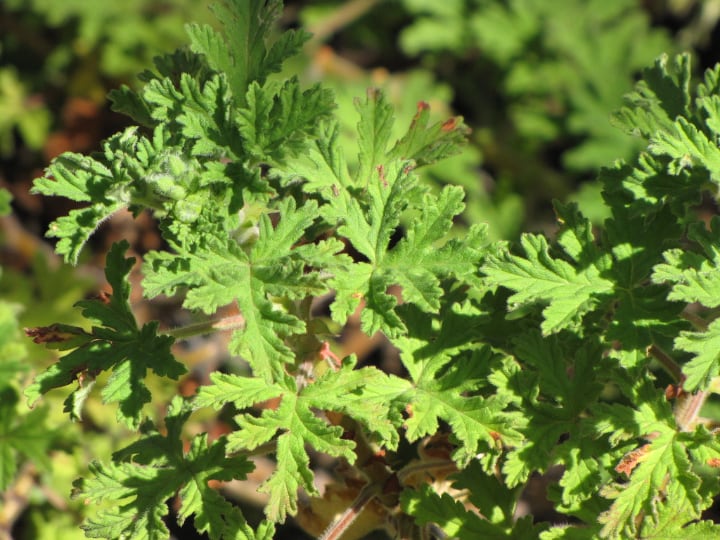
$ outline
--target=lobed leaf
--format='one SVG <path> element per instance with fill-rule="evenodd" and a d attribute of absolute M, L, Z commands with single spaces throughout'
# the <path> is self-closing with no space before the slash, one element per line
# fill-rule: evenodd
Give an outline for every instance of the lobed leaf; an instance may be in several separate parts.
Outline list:
<path fill-rule="evenodd" d="M 38 328 L 30 332 L 38 343 L 49 343 L 60 342 L 62 346 L 71 351 L 43 373 L 39 374 L 25 392 L 28 399 L 31 403 L 52 389 L 78 382 L 78 386 L 65 401 L 66 409 L 70 412 L 79 410 L 80 404 L 74 401 L 85 394 L 87 384 L 91 385 L 97 375 L 103 371 L 113 371 L 101 393 L 105 402 L 119 402 L 117 418 L 132 428 L 139 425 L 143 405 L 150 401 L 151 396 L 144 383 L 148 368 L 161 376 L 166 376 L 176 379 L 185 372 L 185 367 L 175 360 L 170 350 L 173 341 L 173 337 L 157 335 L 158 322 L 151 322 L 138 329 L 128 301 L 130 290 L 128 275 L 134 263 L 134 258 L 125 259 L 124 254 L 130 245 L 125 241 L 113 245 L 106 259 L 106 277 L 114 293 L 106 303 L 101 300 L 82 301 L 77 304 L 83 311 L 83 315 L 100 323 L 87 332 L 79 328 L 59 324 L 50 327 Z"/>

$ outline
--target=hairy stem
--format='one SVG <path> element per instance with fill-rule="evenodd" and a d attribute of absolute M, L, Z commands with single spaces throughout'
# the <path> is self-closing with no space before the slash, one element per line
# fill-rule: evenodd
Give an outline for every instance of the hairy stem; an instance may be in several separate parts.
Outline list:
<path fill-rule="evenodd" d="M 173 337 L 177 339 L 183 339 L 199 335 L 206 334 L 218 331 L 226 331 L 244 328 L 245 321 L 241 314 L 205 321 L 184 326 L 163 331 L 162 333 Z"/>
<path fill-rule="evenodd" d="M 403 484 L 407 478 L 420 472 L 430 472 L 434 470 L 450 470 L 454 473 L 457 469 L 457 466 L 453 460 L 449 459 L 430 459 L 413 463 L 401 469 L 398 473 L 398 480 Z"/>
<path fill-rule="evenodd" d="M 708 329 L 708 324 L 706 320 L 695 313 L 686 309 L 681 312 L 681 317 L 685 319 L 691 323 L 696 330 L 705 331 Z"/>
<path fill-rule="evenodd" d="M 347 509 L 332 523 L 328 527 L 317 540 L 338 540 L 348 529 L 370 501 L 380 492 L 380 486 L 376 483 L 368 483 L 360 492 L 353 502 L 351 506 Z"/>
<path fill-rule="evenodd" d="M 693 430 L 697 424 L 699 413 L 702 407 L 709 395 L 708 391 L 700 391 L 689 395 L 684 393 L 678 397 L 674 411 L 676 422 L 681 431 L 687 432 Z"/>
<path fill-rule="evenodd" d="M 647 348 L 647 354 L 659 361 L 662 366 L 670 373 L 677 382 L 683 381 L 684 377 L 681 368 L 674 359 L 659 347 L 654 344 Z"/>
<path fill-rule="evenodd" d="M 246 457 L 259 456 L 266 455 L 275 452 L 277 444 L 277 440 L 273 439 L 252 449 L 242 450 L 233 453 L 232 455 L 237 456 L 242 456 Z"/>

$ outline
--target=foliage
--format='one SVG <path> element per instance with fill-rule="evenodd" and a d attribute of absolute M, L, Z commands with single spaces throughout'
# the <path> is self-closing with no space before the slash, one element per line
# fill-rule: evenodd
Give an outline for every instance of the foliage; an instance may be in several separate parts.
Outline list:
<path fill-rule="evenodd" d="M 136 439 L 104 460 L 102 455 L 75 484 L 74 496 L 100 507 L 82 526 L 88 537 L 166 539 L 172 517 L 214 538 L 269 538 L 290 515 L 326 539 L 339 537 L 363 509 L 363 531 L 384 528 L 397 538 L 432 534 L 463 538 L 710 538 L 719 536 L 720 527 L 703 515 L 720 491 L 716 471 L 720 461 L 717 419 L 700 417 L 701 407 L 718 388 L 717 270 L 719 221 L 702 219 L 700 203 L 712 200 L 717 190 L 720 66 L 706 72 L 703 82 L 692 84 L 689 56 L 661 57 L 644 74 L 614 121 L 645 150 L 602 171 L 599 180 L 609 216 L 598 231 L 575 204 L 555 202 L 558 230 L 554 238 L 526 232 L 517 245 L 490 239 L 486 224 L 472 223 L 459 235 L 455 225 L 464 210 L 464 189 L 450 185 L 434 190 L 416 172 L 458 153 L 469 131 L 459 116 L 434 123 L 427 102 L 418 101 L 410 124 L 397 129 L 393 109 L 383 92 L 372 87 L 356 100 L 353 157 L 330 89 L 281 74 L 283 61 L 298 53 L 309 36 L 302 30 L 274 31 L 282 6 L 279 0 L 226 0 L 214 6 L 221 30 L 195 23 L 186 27 L 191 47 L 157 58 L 137 91 L 124 86 L 110 94 L 114 107 L 138 124 L 111 136 L 96 155 L 62 154 L 35 183 L 34 192 L 82 204 L 49 226 L 58 253 L 73 264 L 100 224 L 121 209 L 154 214 L 164 242 L 143 254 L 141 285 L 146 298 L 175 297 L 183 308 L 208 318 L 194 325 L 161 331 L 157 320 L 139 325 L 129 301 L 134 262 L 128 241 L 116 242 L 107 254 L 105 275 L 113 294 L 77 303 L 92 328 L 61 323 L 28 330 L 35 340 L 66 352 L 24 390 L 31 403 L 55 388 L 74 385 L 64 404 L 69 415 L 84 419 L 96 380 L 104 403 L 117 404 L 116 419 L 138 433 Z M 163 413 L 145 405 L 157 398 L 151 378 L 179 379 L 186 371 L 170 346 L 188 336 L 229 329 L 228 352 L 247 361 L 247 369 L 215 370 L 191 397 L 174 396 Z M 380 334 L 398 354 L 401 368 L 392 373 L 333 353 L 327 338 L 356 318 L 365 336 Z M 252 472 L 251 456 L 273 454 L 275 468 L 266 472 L 258 491 L 269 495 L 262 522 L 251 526 L 239 507 L 217 489 Z M 34 411 L 22 425 L 14 421 L 15 389 L 10 386 L 0 414 L 4 482 L 10 482 L 18 450 L 36 459 L 47 446 L 20 446 L 25 432 L 37 433 L 42 414 Z M 572 520 L 572 524 L 516 516 L 519 498 L 536 474 L 547 474 L 552 508 Z M 227 434 L 186 433 L 191 416 L 212 414 L 211 409 L 232 422 Z M 318 454 L 336 458 L 337 476 L 322 494 L 314 482 Z M 330 305 L 325 312 L 313 307 L 321 299 Z M 223 317 L 226 305 L 241 313 Z"/>
<path fill-rule="evenodd" d="M 630 89 L 634 74 L 670 45 L 664 32 L 651 28 L 647 16 L 634 0 L 591 1 L 567 0 L 548 2 L 541 0 L 515 0 L 503 3 L 481 0 L 469 2 L 434 2 L 427 0 L 402 0 L 416 18 L 401 36 L 401 44 L 408 53 L 450 50 L 457 54 L 478 49 L 480 57 L 494 63 L 500 71 L 504 97 L 508 102 L 509 115 L 520 134 L 536 144 L 540 141 L 557 141 L 571 136 L 581 142 L 562 156 L 568 170 L 588 170 L 604 165 L 614 159 L 632 155 L 633 143 L 607 123 L 608 113 L 620 106 L 622 95 Z"/>

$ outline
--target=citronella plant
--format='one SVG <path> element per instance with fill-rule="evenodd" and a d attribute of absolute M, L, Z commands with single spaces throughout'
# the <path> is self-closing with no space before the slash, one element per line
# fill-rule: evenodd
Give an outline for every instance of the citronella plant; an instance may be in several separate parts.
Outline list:
<path fill-rule="evenodd" d="M 467 131 L 459 117 L 430 125 L 428 105 L 421 102 L 403 137 L 390 141 L 394 114 L 381 93 L 371 89 L 356 101 L 358 166 L 348 168 L 340 145 L 331 92 L 274 74 L 308 37 L 303 31 L 274 32 L 280 1 L 228 0 L 214 7 L 224 31 L 189 24 L 190 48 L 158 59 L 139 93 L 124 88 L 111 94 L 116 110 L 129 114 L 139 125 L 109 138 L 96 156 L 63 154 L 35 184 L 35 191 L 86 203 L 50 226 L 59 253 L 73 263 L 98 224 L 122 208 L 154 213 L 167 248 L 144 255 L 142 285 L 145 296 L 178 295 L 186 309 L 205 314 L 207 322 L 161 332 L 157 321 L 138 326 L 130 305 L 128 243 L 116 243 L 106 256 L 106 275 L 113 295 L 78 303 L 91 330 L 60 323 L 30 330 L 34 338 L 66 352 L 25 391 L 31 403 L 53 388 L 73 385 L 65 409 L 82 420 L 84 402 L 97 384 L 102 400 L 116 407 L 118 421 L 139 432 L 137 440 L 114 454 L 111 462 L 93 462 L 88 476 L 76 482 L 76 495 L 101 509 L 82 526 L 90 538 L 167 538 L 170 499 L 180 524 L 192 517 L 195 528 L 213 539 L 273 538 L 275 525 L 292 516 L 320 538 L 356 538 L 381 527 L 397 538 L 711 538 L 720 534 L 713 522 L 699 520 L 719 489 L 720 448 L 713 420 L 698 415 L 718 375 L 719 222 L 706 226 L 694 211 L 703 194 L 713 197 L 719 160 L 718 69 L 692 92 L 687 59 L 662 60 L 650 69 L 616 120 L 629 131 L 648 139 L 648 152 L 601 174 L 612 216 L 597 234 L 574 206 L 556 204 L 560 227 L 555 242 L 528 233 L 517 248 L 487 241 L 480 223 L 453 237 L 453 221 L 463 210 L 463 190 L 450 186 L 436 193 L 420 183 L 414 171 L 458 151 Z M 145 405 L 154 399 L 146 383 L 147 371 L 175 380 L 187 371 L 170 350 L 174 342 L 198 333 L 232 330 L 228 351 L 250 365 L 246 374 L 217 372 L 190 398 L 175 397 L 160 420 Z M 358 312 L 363 333 L 382 333 L 399 353 L 403 375 L 393 375 L 332 354 L 328 334 Z M 273 455 L 274 465 L 258 489 L 268 495 L 264 522 L 250 526 L 236 505 L 216 488 L 226 481 L 247 478 L 255 454 Z M 517 516 L 517 503 L 531 475 L 554 469 L 559 479 L 547 493 L 566 525 Z M 198 409 L 231 411 L 233 430 L 217 439 L 201 432 L 188 439 L 182 426 Z M 318 452 L 337 458 L 337 475 L 321 494 L 315 485 L 310 455 Z M 313 300 L 330 296 L 329 322 L 310 308 Z M 219 317 L 221 307 L 236 304 L 241 316 Z"/>

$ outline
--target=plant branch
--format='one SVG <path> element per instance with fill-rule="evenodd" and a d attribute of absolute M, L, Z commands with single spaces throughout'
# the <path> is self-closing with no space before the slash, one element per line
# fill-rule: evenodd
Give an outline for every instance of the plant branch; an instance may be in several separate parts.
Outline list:
<path fill-rule="evenodd" d="M 709 396 L 709 392 L 705 391 L 700 391 L 692 394 L 683 393 L 677 399 L 674 411 L 676 422 L 681 431 L 688 432 L 693 430 L 697 424 L 700 410 Z"/>
<path fill-rule="evenodd" d="M 695 329 L 702 331 L 706 331 L 708 329 L 708 325 L 707 321 L 695 313 L 692 312 L 685 308 L 681 313 L 681 317 L 685 319 L 691 323 Z"/>
<path fill-rule="evenodd" d="M 205 321 L 167 330 L 161 332 L 162 334 L 171 336 L 177 339 L 184 339 L 199 335 L 212 333 L 218 331 L 226 331 L 244 328 L 245 321 L 241 314 Z"/>
<path fill-rule="evenodd" d="M 647 348 L 647 354 L 659 361 L 660 363 L 677 382 L 680 382 L 684 380 L 684 376 L 681 368 L 673 358 L 671 357 L 657 345 L 653 344 Z"/>
<path fill-rule="evenodd" d="M 419 472 L 427 472 L 435 470 L 449 469 L 453 472 L 457 470 L 457 467 L 454 461 L 450 459 L 429 459 L 413 463 L 410 464 L 398 471 L 398 479 L 401 484 L 405 484 L 406 480 L 411 476 Z"/>
<path fill-rule="evenodd" d="M 376 483 L 372 482 L 365 485 L 353 502 L 351 506 L 347 509 L 332 523 L 328 527 L 317 540 L 338 540 L 348 529 L 370 501 L 380 492 L 380 485 Z"/>

